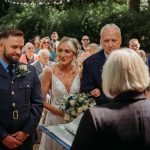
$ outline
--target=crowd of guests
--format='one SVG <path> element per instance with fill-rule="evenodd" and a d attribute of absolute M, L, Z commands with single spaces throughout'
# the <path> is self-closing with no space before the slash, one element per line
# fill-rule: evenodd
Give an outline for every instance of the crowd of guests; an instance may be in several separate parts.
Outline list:
<path fill-rule="evenodd" d="M 121 31 L 119 27 L 113 23 L 111 24 L 107 24 L 101 28 L 100 35 L 100 44 L 91 43 L 88 35 L 83 35 L 80 43 L 76 38 L 64 36 L 59 42 L 58 32 L 53 32 L 51 36 L 41 37 L 37 36 L 31 41 L 24 44 L 23 33 L 19 30 L 12 29 L 1 32 L 0 37 L 0 48 L 1 52 L 0 65 L 4 73 L 10 73 L 6 66 L 13 65 L 13 77 L 9 78 L 8 87 L 2 86 L 3 91 L 8 91 L 3 95 L 0 91 L 0 96 L 5 97 L 9 90 L 11 95 L 14 95 L 11 83 L 18 82 L 24 83 L 24 86 L 17 83 L 15 84 L 27 94 L 27 88 L 31 87 L 31 91 L 20 101 L 26 101 L 27 98 L 30 106 L 38 105 L 37 110 L 31 107 L 32 108 L 30 113 L 33 119 L 29 120 L 33 122 L 35 116 L 38 118 L 33 130 L 38 130 L 37 127 L 39 124 L 50 125 L 56 125 L 61 123 L 65 123 L 63 118 L 64 112 L 60 111 L 58 104 L 61 97 L 70 94 L 82 92 L 89 93 L 95 100 L 97 106 L 89 109 L 85 112 L 82 118 L 74 140 L 71 149 L 72 150 L 82 149 L 87 150 L 93 150 L 97 149 L 103 145 L 106 149 L 111 148 L 119 149 L 121 145 L 127 149 L 143 149 L 145 150 L 150 148 L 149 132 L 148 128 L 150 123 L 150 111 L 149 107 L 150 103 L 147 99 L 150 98 L 148 89 L 150 80 L 146 54 L 143 50 L 140 50 L 140 44 L 138 39 L 134 38 L 129 41 L 129 48 L 121 48 L 122 40 Z M 19 134 L 9 130 L 8 130 L 0 119 L 0 129 L 4 129 L 5 136 L 4 137 L 0 130 L 0 137 L 2 141 L 0 145 L 0 149 L 5 150 L 9 148 L 17 148 L 19 150 L 24 150 L 19 142 L 19 137 L 23 137 L 21 142 L 28 141 L 33 142 L 28 149 L 31 150 L 35 140 L 35 134 L 33 139 L 30 130 L 25 129 L 21 126 L 16 130 L 19 130 Z M 63 150 L 64 148 L 59 144 L 44 133 L 38 135 L 40 145 L 39 150 Z M 30 67 L 29 72 L 36 73 L 35 77 L 27 74 L 25 78 L 17 79 L 14 77 L 17 71 L 18 64 L 25 64 Z M 19 103 L 13 102 L 12 107 L 19 107 Z M 13 96 L 9 96 L 9 103 L 13 101 Z M 10 145 L 11 140 L 17 141 Z M 42 112 L 41 107 L 42 103 L 44 109 Z M 6 110 L 12 109 L 11 106 Z M 13 111 L 13 117 L 16 112 Z M 37 101 L 36 101 L 36 98 L 42 102 Z M 26 119 L 23 123 L 28 122 Z M 0 77 L 4 76 L 0 73 Z M 39 85 L 35 88 L 36 84 Z M 10 52 L 11 48 L 13 52 Z M 36 78 L 34 82 L 32 80 Z M 39 86 L 41 83 L 41 89 Z M 21 91 L 17 89 L 19 93 Z"/>

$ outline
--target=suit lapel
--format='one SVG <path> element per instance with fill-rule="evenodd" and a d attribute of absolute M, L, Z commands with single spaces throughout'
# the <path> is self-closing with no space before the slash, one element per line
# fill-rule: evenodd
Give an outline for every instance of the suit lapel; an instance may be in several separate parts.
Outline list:
<path fill-rule="evenodd" d="M 37 72 L 42 73 L 43 69 L 39 61 L 37 63 L 38 68 L 37 66 L 38 70 L 39 71 Z"/>

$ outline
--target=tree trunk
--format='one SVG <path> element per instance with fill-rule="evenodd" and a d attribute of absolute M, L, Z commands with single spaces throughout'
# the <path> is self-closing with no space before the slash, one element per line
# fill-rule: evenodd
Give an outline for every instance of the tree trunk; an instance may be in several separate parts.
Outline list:
<path fill-rule="evenodd" d="M 128 2 L 128 7 L 130 12 L 140 12 L 140 0 L 130 0 L 126 1 Z"/>
<path fill-rule="evenodd" d="M 150 0 L 148 0 L 148 9 L 150 9 Z"/>

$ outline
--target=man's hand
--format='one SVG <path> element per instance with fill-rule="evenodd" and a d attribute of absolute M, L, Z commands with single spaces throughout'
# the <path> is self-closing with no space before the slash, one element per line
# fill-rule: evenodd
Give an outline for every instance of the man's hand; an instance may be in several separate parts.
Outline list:
<path fill-rule="evenodd" d="M 1 141 L 3 145 L 4 145 L 9 149 L 13 149 L 23 144 L 21 143 L 23 142 L 21 142 L 15 138 L 10 135 L 6 136 L 3 140 L 2 138 L 2 141 Z"/>
<path fill-rule="evenodd" d="M 11 135 L 13 137 L 17 140 L 21 142 L 24 142 L 27 138 L 27 133 L 26 133 L 22 131 L 19 131 Z"/>
<path fill-rule="evenodd" d="M 99 89 L 97 88 L 96 88 L 90 92 L 90 95 L 96 97 L 100 96 L 100 94 L 101 94 Z"/>

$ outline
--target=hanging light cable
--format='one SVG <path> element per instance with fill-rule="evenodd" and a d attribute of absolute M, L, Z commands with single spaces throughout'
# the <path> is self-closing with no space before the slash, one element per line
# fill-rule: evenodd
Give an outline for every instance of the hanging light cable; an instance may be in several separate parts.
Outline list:
<path fill-rule="evenodd" d="M 30 3 L 35 4 L 33 3 L 40 5 L 44 5 L 47 4 L 45 5 L 49 4 L 48 5 L 52 4 L 57 5 L 61 5 L 63 2 L 64 1 L 66 0 L 5 0 L 5 2 L 13 4 L 17 4 L 15 5 L 20 4 L 26 4 Z M 67 1 L 68 3 L 68 0 Z"/>

